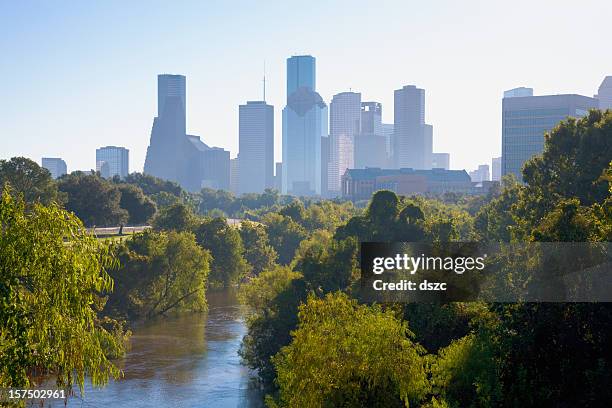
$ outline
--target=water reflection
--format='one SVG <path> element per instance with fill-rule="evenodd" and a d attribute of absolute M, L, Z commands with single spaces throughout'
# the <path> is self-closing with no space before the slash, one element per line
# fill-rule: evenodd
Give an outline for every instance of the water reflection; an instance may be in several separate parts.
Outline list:
<path fill-rule="evenodd" d="M 129 353 L 119 363 L 125 375 L 121 381 L 112 382 L 102 389 L 92 389 L 90 385 L 86 386 L 85 399 L 73 398 L 68 401 L 68 407 L 242 407 L 257 408 L 263 406 L 261 393 L 252 386 L 253 373 L 241 364 L 237 352 L 246 329 L 242 320 L 243 314 L 232 291 L 208 293 L 209 313 L 162 319 L 135 329 Z"/>

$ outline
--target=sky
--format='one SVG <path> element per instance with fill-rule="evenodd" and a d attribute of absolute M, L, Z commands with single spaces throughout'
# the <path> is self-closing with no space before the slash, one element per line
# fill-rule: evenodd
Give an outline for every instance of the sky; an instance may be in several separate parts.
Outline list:
<path fill-rule="evenodd" d="M 609 0 L 417 1 L 351 0 L 253 1 L 0 1 L 0 160 L 23 155 L 40 163 L 41 157 L 63 157 L 70 171 L 95 169 L 95 148 L 108 145 L 124 146 L 130 150 L 130 171 L 142 171 L 156 107 L 156 75 L 164 72 L 187 76 L 187 132 L 200 135 L 207 144 L 230 150 L 233 158 L 238 152 L 238 106 L 249 100 L 261 100 L 264 60 L 266 69 L 267 101 L 275 107 L 275 160 L 281 161 L 281 112 L 285 104 L 286 58 L 292 55 L 312 54 L 317 59 L 317 90 L 328 104 L 335 93 L 351 90 L 362 93 L 362 99 L 383 103 L 383 121 L 393 123 L 393 91 L 409 84 L 425 89 L 426 121 L 434 126 L 434 151 L 451 153 L 451 168 L 471 170 L 501 154 L 501 99 L 504 90 L 520 86 L 533 87 L 536 95 L 570 93 L 593 96 L 605 75 L 612 75 L 611 29 L 612 4 Z"/>

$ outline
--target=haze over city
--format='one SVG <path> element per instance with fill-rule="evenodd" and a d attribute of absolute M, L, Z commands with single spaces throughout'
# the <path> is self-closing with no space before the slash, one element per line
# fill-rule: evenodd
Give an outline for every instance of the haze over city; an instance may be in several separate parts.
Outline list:
<path fill-rule="evenodd" d="M 130 171 L 142 171 L 156 105 L 156 75 L 162 73 L 175 73 L 187 76 L 187 131 L 201 136 L 207 144 L 226 148 L 235 157 L 238 150 L 238 104 L 262 99 L 262 79 L 265 60 L 267 85 L 266 99 L 275 109 L 275 161 L 281 161 L 281 110 L 285 104 L 285 58 L 298 54 L 310 54 L 317 58 L 317 90 L 328 105 L 333 95 L 350 89 L 362 93 L 362 99 L 382 102 L 384 122 L 393 122 L 393 91 L 409 84 L 425 89 L 426 121 L 434 126 L 434 151 L 451 153 L 451 169 L 471 169 L 501 155 L 501 101 L 504 90 L 521 86 L 533 87 L 536 95 L 570 93 L 592 96 L 612 65 L 612 56 L 600 45 L 609 35 L 608 20 L 612 5 L 592 2 L 547 1 L 541 2 L 520 1 L 504 4 L 480 1 L 461 2 L 437 1 L 415 7 L 409 2 L 234 2 L 165 4 L 161 2 L 47 3 L 42 2 L 6 3 L 0 6 L 0 47 L 4 52 L 0 64 L 0 73 L 5 80 L 0 106 L 0 159 L 23 155 L 39 162 L 42 156 L 58 156 L 66 159 L 69 171 L 95 169 L 95 148 L 107 145 L 120 145 L 130 149 Z"/>

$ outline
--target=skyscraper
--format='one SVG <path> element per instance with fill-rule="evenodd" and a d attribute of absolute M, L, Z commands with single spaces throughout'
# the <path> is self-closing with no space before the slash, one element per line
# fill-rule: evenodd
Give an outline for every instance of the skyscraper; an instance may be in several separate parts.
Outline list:
<path fill-rule="evenodd" d="M 424 153 L 423 151 L 423 169 L 432 169 L 433 151 L 433 126 L 428 124 L 424 124 L 423 127 Z"/>
<path fill-rule="evenodd" d="M 315 59 L 310 56 L 295 56 L 287 59 L 287 104 L 283 111 L 283 163 L 283 193 L 307 196 L 321 194 L 321 137 L 327 136 L 327 107 L 320 95 L 315 90 Z"/>
<path fill-rule="evenodd" d="M 470 177 L 472 182 L 477 182 L 490 181 L 490 175 L 489 166 L 486 164 L 482 164 L 484 165 L 479 165 L 477 169 L 473 171 L 469 172 Z"/>
<path fill-rule="evenodd" d="M 382 105 L 378 102 L 361 102 L 361 128 L 359 134 L 355 136 L 354 151 L 354 168 L 362 169 L 368 167 L 374 167 L 385 168 L 389 167 L 387 137 L 384 132 L 382 121 Z"/>
<path fill-rule="evenodd" d="M 439 168 L 447 170 L 451 169 L 450 168 L 450 154 L 448 153 L 432 153 L 432 168 Z"/>
<path fill-rule="evenodd" d="M 569 117 L 581 117 L 586 115 L 589 109 L 598 107 L 598 100 L 593 98 L 574 94 L 535 96 L 511 96 L 507 91 L 502 101 L 502 176 L 509 174 L 514 174 L 518 180 L 522 180 L 522 168 L 525 162 L 535 155 L 542 153 L 544 145 L 544 134 L 549 131 L 561 121 Z"/>
<path fill-rule="evenodd" d="M 361 94 L 352 92 L 343 92 L 333 96 L 330 106 L 330 141 L 330 160 L 329 167 L 328 188 L 331 194 L 340 195 L 341 183 L 341 178 L 347 168 L 354 168 L 354 145 L 356 136 L 359 134 L 361 127 Z"/>
<path fill-rule="evenodd" d="M 177 182 L 188 191 L 198 191 L 203 187 L 223 189 L 229 188 L 229 152 L 218 148 L 210 147 L 201 140 L 200 136 L 186 134 L 186 80 L 183 75 L 158 75 L 158 115 L 154 118 L 149 145 L 145 161 L 144 172 L 159 178 Z"/>
<path fill-rule="evenodd" d="M 501 157 L 496 157 L 498 158 L 492 158 L 492 181 L 501 181 Z"/>
<path fill-rule="evenodd" d="M 238 194 L 239 186 L 239 180 L 240 176 L 239 171 L 239 157 L 230 160 L 230 191 L 235 194 Z"/>
<path fill-rule="evenodd" d="M 129 173 L 129 150 L 123 147 L 111 146 L 107 146 L 96 149 L 96 170 L 100 172 L 103 177 L 113 177 L 116 175 L 124 179 Z M 104 165 L 105 162 L 108 167 L 108 170 Z"/>
<path fill-rule="evenodd" d="M 388 161 L 391 166 L 395 163 L 393 163 L 394 151 L 393 152 L 394 145 L 394 123 L 382 123 L 382 133 L 385 137 L 386 143 L 386 149 Z"/>
<path fill-rule="evenodd" d="M 603 110 L 608 109 L 612 109 L 612 76 L 606 76 L 602 82 L 598 90 L 598 94 L 594 96 L 599 100 L 599 108 Z"/>
<path fill-rule="evenodd" d="M 67 174 L 67 166 L 64 160 L 60 158 L 44 158 L 43 156 L 41 163 L 42 167 L 46 169 L 50 172 L 53 179 L 57 179 L 63 175 Z"/>
<path fill-rule="evenodd" d="M 275 187 L 274 185 L 275 190 L 280 191 L 278 192 L 282 191 L 282 163 L 280 162 L 276 162 L 275 165 Z"/>
<path fill-rule="evenodd" d="M 425 95 L 424 90 L 411 85 L 395 90 L 394 99 L 394 164 L 396 168 L 403 168 L 424 169 L 429 168 L 429 163 L 426 163 L 427 156 L 426 152 L 427 146 L 424 127 L 425 123 Z"/>
<path fill-rule="evenodd" d="M 239 147 L 241 175 L 239 179 L 239 193 L 263 192 L 267 188 L 272 188 L 274 184 L 274 117 L 273 106 L 269 105 L 264 101 L 248 101 L 246 105 L 239 105 Z"/>

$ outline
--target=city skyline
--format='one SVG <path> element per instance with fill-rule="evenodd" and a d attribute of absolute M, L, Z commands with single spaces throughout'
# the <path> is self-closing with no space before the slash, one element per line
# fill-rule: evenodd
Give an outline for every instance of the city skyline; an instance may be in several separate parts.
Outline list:
<path fill-rule="evenodd" d="M 434 151 L 452 153 L 452 168 L 471 168 L 501 154 L 501 96 L 504 90 L 520 86 L 533 87 L 537 94 L 574 93 L 593 97 L 612 64 L 612 55 L 602 52 L 598 43 L 584 40 L 607 38 L 607 18 L 612 10 L 612 4 L 587 1 L 578 8 L 568 2 L 515 2 L 505 5 L 476 2 L 423 4 L 415 11 L 409 3 L 389 3 L 382 7 L 371 7 L 371 2 L 355 3 L 351 7 L 314 1 L 307 3 L 238 3 L 234 8 L 224 4 L 183 3 L 181 7 L 149 3 L 85 3 L 69 2 L 58 5 L 41 2 L 34 6 L 23 3 L 5 3 L 0 6 L 0 42 L 4 57 L 0 63 L 0 75 L 8 79 L 0 105 L 0 157 L 27 156 L 39 162 L 41 157 L 63 157 L 70 170 L 93 168 L 97 146 L 120 145 L 130 149 L 133 171 L 142 171 L 151 124 L 150 119 L 156 112 L 154 79 L 158 73 L 181 73 L 189 79 L 188 105 L 189 133 L 201 135 L 209 144 L 226 148 L 234 158 L 238 150 L 238 106 L 246 100 L 261 100 L 263 69 L 265 59 L 268 103 L 275 106 L 275 158 L 281 158 L 281 108 L 286 103 L 285 60 L 289 55 L 310 54 L 318 58 L 317 89 L 327 105 L 333 95 L 351 89 L 362 94 L 363 100 L 383 103 L 383 123 L 393 123 L 393 91 L 411 83 L 426 90 L 426 123 L 433 124 L 435 133 Z M 511 30 L 501 21 L 521 21 L 520 30 Z M 581 59 L 595 62 L 588 65 L 572 59 L 578 50 Z"/>

